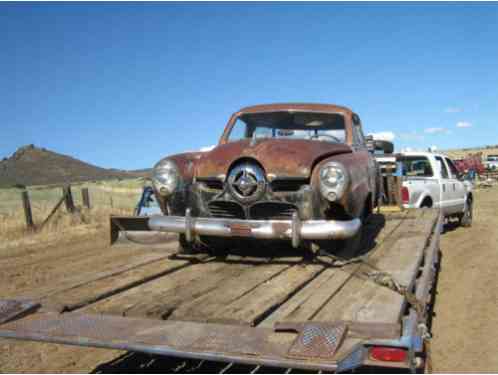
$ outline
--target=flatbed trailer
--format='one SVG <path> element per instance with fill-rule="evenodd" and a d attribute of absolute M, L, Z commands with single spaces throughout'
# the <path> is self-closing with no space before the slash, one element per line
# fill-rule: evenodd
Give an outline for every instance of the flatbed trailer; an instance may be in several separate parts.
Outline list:
<path fill-rule="evenodd" d="M 348 262 L 321 255 L 311 257 L 295 250 L 267 249 L 248 250 L 235 249 L 222 258 L 205 255 L 180 255 L 171 250 L 170 254 L 130 268 L 104 272 L 92 278 L 45 291 L 42 295 L 0 300 L 0 337 L 5 338 L 114 349 L 199 360 L 202 364 L 211 361 L 247 365 L 245 373 L 267 366 L 290 369 L 341 372 L 363 367 L 421 370 L 426 366 L 426 344 L 431 301 L 439 258 L 439 238 L 443 220 L 437 210 L 421 209 L 373 215 L 364 228 L 362 255 Z"/>

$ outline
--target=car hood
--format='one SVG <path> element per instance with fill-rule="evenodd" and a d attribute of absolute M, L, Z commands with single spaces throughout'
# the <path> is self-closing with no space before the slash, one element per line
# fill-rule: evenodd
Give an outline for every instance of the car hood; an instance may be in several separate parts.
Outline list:
<path fill-rule="evenodd" d="M 203 178 L 214 177 L 227 174 L 230 166 L 240 158 L 253 158 L 261 164 L 267 174 L 273 174 L 278 177 L 297 177 L 306 178 L 310 176 L 315 160 L 334 155 L 353 152 L 351 147 L 345 144 L 336 144 L 328 142 L 311 140 L 279 139 L 260 139 L 255 142 L 244 140 L 219 145 L 212 150 L 203 154 L 197 162 L 196 173 L 197 177 Z"/>

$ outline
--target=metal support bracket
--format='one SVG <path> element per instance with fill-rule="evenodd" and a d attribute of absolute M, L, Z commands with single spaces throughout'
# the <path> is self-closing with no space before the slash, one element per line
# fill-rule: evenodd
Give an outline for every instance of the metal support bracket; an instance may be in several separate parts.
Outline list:
<path fill-rule="evenodd" d="M 193 221 L 191 213 L 191 208 L 187 208 L 186 210 L 185 217 L 185 237 L 187 242 L 189 243 L 193 242 Z"/>
<path fill-rule="evenodd" d="M 300 235 L 301 223 L 297 212 L 295 210 L 292 216 L 291 232 L 292 240 L 292 245 L 294 248 L 298 248 L 300 243 Z"/>

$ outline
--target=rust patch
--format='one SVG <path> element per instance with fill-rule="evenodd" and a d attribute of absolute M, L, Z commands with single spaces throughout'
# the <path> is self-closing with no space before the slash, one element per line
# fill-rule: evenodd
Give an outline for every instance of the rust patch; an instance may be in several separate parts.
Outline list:
<path fill-rule="evenodd" d="M 252 231 L 251 227 L 247 224 L 230 224 L 229 226 L 232 236 L 239 237 L 247 237 L 251 236 L 252 232 Z"/>

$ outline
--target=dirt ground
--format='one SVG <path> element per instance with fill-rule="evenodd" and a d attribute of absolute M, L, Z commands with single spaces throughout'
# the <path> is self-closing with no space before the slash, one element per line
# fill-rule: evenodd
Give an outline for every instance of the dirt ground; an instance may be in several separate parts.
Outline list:
<path fill-rule="evenodd" d="M 441 239 L 442 262 L 437 292 L 433 322 L 433 336 L 432 346 L 434 370 L 438 372 L 498 372 L 498 198 L 498 191 L 496 187 L 491 189 L 477 192 L 473 226 L 469 228 L 448 227 Z"/>
<path fill-rule="evenodd" d="M 461 228 L 449 225 L 441 240 L 442 262 L 432 324 L 433 335 L 432 346 L 433 367 L 436 372 L 498 372 L 498 366 L 498 314 L 498 188 L 477 192 L 474 224 L 472 228 Z M 33 288 L 43 291 L 43 286 L 48 284 L 66 286 L 93 272 L 92 260 L 98 259 L 103 265 L 115 266 L 122 258 L 120 252 L 107 246 L 107 236 L 104 231 L 96 237 L 93 233 L 91 242 L 83 236 L 58 244 L 4 249 L 0 254 L 0 298 L 28 295 Z M 118 372 L 135 371 L 142 372 L 164 370 L 164 359 L 109 350 L 84 348 L 47 344 L 0 340 L 0 372 Z M 154 261 L 154 254 L 143 261 Z M 178 371 L 183 364 L 179 363 Z"/>

